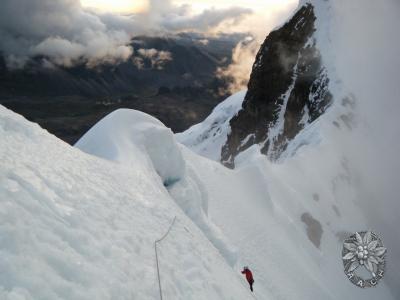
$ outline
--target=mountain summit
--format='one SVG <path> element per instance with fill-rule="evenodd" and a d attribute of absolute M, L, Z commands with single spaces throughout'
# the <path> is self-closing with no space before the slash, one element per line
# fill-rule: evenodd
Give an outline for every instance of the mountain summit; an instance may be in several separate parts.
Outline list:
<path fill-rule="evenodd" d="M 270 33 L 262 45 L 257 55 L 252 71 L 247 90 L 243 97 L 243 92 L 233 96 L 217 107 L 211 115 L 202 123 L 191 128 L 187 131 L 177 136 L 180 141 L 204 156 L 221 161 L 224 165 L 231 168 L 235 168 L 235 158 L 240 154 L 255 145 L 259 146 L 261 153 L 267 156 L 270 160 L 275 161 L 292 154 L 296 151 L 289 146 L 294 139 L 308 127 L 320 118 L 334 102 L 338 103 L 342 106 L 340 114 L 346 114 L 354 103 L 354 99 L 350 98 L 350 93 L 343 88 L 335 70 L 330 47 L 332 42 L 330 38 L 331 6 L 330 1 L 303 1 L 290 19 L 284 24 Z M 341 101 L 335 101 L 336 98 L 345 100 Z M 349 122 L 350 117 L 344 119 Z"/>
<path fill-rule="evenodd" d="M 289 142 L 308 124 L 314 121 L 323 114 L 332 101 L 332 95 L 329 90 L 329 78 L 326 69 L 323 64 L 321 53 L 318 48 L 315 35 L 316 27 L 316 18 L 314 7 L 311 3 L 305 3 L 286 24 L 271 33 L 266 39 L 258 53 L 253 69 L 242 109 L 230 122 L 231 131 L 225 144 L 222 149 L 222 162 L 228 166 L 234 166 L 234 159 L 237 155 L 255 144 L 260 144 L 262 153 L 267 155 L 272 159 L 277 159 L 286 148 Z"/>

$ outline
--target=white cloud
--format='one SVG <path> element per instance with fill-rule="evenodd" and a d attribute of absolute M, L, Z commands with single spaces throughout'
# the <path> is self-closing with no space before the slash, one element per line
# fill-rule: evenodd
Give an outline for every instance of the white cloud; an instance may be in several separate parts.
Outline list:
<path fill-rule="evenodd" d="M 133 50 L 130 44 L 132 37 L 139 34 L 152 34 L 170 31 L 182 31 L 189 30 L 206 31 L 228 20 L 238 22 L 244 15 L 249 14 L 251 10 L 240 8 L 216 9 L 206 10 L 199 14 L 193 14 L 189 5 L 176 6 L 170 1 L 150 0 L 149 12 L 128 16 L 98 12 L 82 7 L 79 0 L 3 0 L 0 12 L 0 50 L 8 60 L 8 65 L 12 67 L 22 67 L 29 58 L 38 55 L 46 56 L 54 64 L 59 65 L 70 66 L 78 62 L 84 62 L 91 66 L 100 63 L 114 63 L 126 60 L 132 55 Z"/>
<path fill-rule="evenodd" d="M 351 161 L 359 167 L 364 183 L 360 200 L 364 207 L 368 205 L 371 220 L 375 230 L 379 232 L 389 250 L 388 263 L 390 267 L 384 279 L 392 288 L 397 299 L 400 293 L 398 269 L 400 265 L 400 244 L 398 226 L 400 215 L 399 187 L 400 162 L 399 158 L 400 148 L 400 124 L 399 120 L 400 110 L 399 100 L 400 94 L 399 76 L 400 64 L 400 41 L 398 37 L 398 30 L 400 26 L 400 3 L 396 0 L 375 1 L 371 0 L 332 0 L 334 13 L 341 16 L 340 22 L 335 22 L 334 51 L 337 62 L 335 66 L 339 74 L 340 79 L 354 92 L 358 100 L 357 112 L 362 126 L 349 137 L 347 147 L 350 153 Z"/>
<path fill-rule="evenodd" d="M 170 52 L 166 51 L 159 51 L 153 48 L 149 49 L 140 48 L 137 52 L 137 54 L 134 58 L 134 60 L 133 60 L 135 64 L 139 69 L 143 69 L 145 66 L 145 61 L 143 60 L 147 59 L 150 63 L 152 68 L 154 68 L 160 70 L 164 68 L 164 66 L 167 62 L 172 60 L 172 55 Z"/>
<path fill-rule="evenodd" d="M 236 46 L 232 53 L 232 64 L 225 68 L 218 69 L 216 76 L 230 78 L 230 83 L 227 90 L 222 92 L 234 93 L 246 88 L 250 77 L 256 54 L 270 31 L 280 24 L 287 20 L 289 16 L 298 5 L 298 0 L 289 0 L 287 1 L 282 1 L 278 4 L 271 2 L 269 6 L 267 3 L 259 4 L 258 10 L 253 15 L 245 16 L 244 20 L 237 27 L 233 24 L 222 24 L 213 30 L 216 33 L 220 31 L 231 33 L 238 32 L 243 32 L 250 33 L 253 39 L 247 38 Z"/>
<path fill-rule="evenodd" d="M 217 71 L 217 76 L 221 78 L 229 78 L 230 82 L 228 86 L 228 92 L 232 94 L 238 91 L 245 89 L 250 78 L 252 67 L 254 63 L 255 57 L 260 47 L 258 40 L 250 37 L 251 38 L 241 42 L 237 45 L 233 51 L 232 56 L 232 63 L 228 66 L 224 68 L 219 68 Z M 226 93 L 226 90 L 221 92 Z"/>
<path fill-rule="evenodd" d="M 104 22 L 98 14 L 82 9 L 79 0 L 4 0 L 0 14 L 0 49 L 9 60 L 9 65 L 17 66 L 22 65 L 27 58 L 36 55 L 45 55 L 55 64 L 69 66 L 78 61 L 84 61 L 90 64 L 100 62 L 112 62 L 124 60 L 133 52 L 129 45 L 130 36 L 122 26 L 116 26 L 112 23 L 108 24 Z M 120 17 L 118 21 L 126 27 L 135 25 L 127 17 Z"/>
<path fill-rule="evenodd" d="M 188 13 L 188 7 L 183 5 L 184 10 L 178 11 L 178 13 L 169 14 L 169 17 L 162 20 L 161 25 L 168 30 L 178 31 L 185 30 L 207 31 L 223 23 L 223 22 L 230 21 L 234 24 L 238 24 L 244 17 L 246 15 L 252 14 L 252 10 L 245 8 L 237 7 L 233 7 L 225 9 L 217 9 L 213 8 L 204 10 L 202 13 L 196 15 L 192 15 Z"/>

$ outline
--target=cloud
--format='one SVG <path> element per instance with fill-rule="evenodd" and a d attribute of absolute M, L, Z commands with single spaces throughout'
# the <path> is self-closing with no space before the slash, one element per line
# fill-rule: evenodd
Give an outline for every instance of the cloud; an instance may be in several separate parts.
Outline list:
<path fill-rule="evenodd" d="M 201 39 L 197 41 L 198 43 L 204 46 L 207 46 L 209 44 L 209 40 L 207 39 Z"/>
<path fill-rule="evenodd" d="M 119 26 L 115 26 L 115 22 L 107 24 L 95 13 L 82 8 L 78 0 L 3 0 L 0 15 L 0 49 L 8 59 L 8 64 L 15 67 L 21 66 L 30 57 L 39 55 L 47 56 L 50 61 L 59 65 L 70 66 L 77 62 L 85 61 L 89 64 L 100 62 L 114 62 L 126 60 L 132 53 L 132 49 L 129 45 L 130 41 L 130 34 L 123 28 L 122 24 L 126 27 L 135 25 L 130 19 L 122 16 L 118 18 Z"/>
<path fill-rule="evenodd" d="M 0 51 L 6 58 L 9 67 L 19 68 L 24 66 L 29 59 L 36 56 L 45 56 L 53 65 L 71 66 L 77 63 L 85 63 L 89 66 L 93 66 L 99 63 L 116 63 L 127 60 L 134 52 L 131 45 L 131 39 L 136 35 L 183 31 L 189 30 L 206 31 L 227 21 L 235 23 L 239 22 L 243 16 L 251 12 L 247 9 L 240 8 L 218 9 L 210 9 L 198 14 L 193 14 L 190 5 L 174 6 L 170 0 L 149 0 L 149 11 L 143 13 L 127 16 L 107 13 L 103 13 L 82 7 L 79 0 L 3 0 L 0 12 Z"/>
<path fill-rule="evenodd" d="M 173 32 L 191 31 L 206 32 L 225 23 L 237 24 L 241 22 L 246 15 L 251 15 L 253 11 L 247 8 L 239 7 L 219 8 L 221 9 L 214 8 L 206 9 L 199 13 L 194 13 L 191 5 L 187 3 L 177 5 L 173 4 L 171 0 L 149 0 L 149 8 L 148 12 L 144 14 L 144 18 L 140 18 L 141 22 L 146 24 L 148 28 L 152 28 L 153 30 Z"/>
<path fill-rule="evenodd" d="M 166 51 L 159 51 L 153 48 L 149 49 L 140 48 L 134 58 L 133 61 L 137 67 L 137 68 L 142 69 L 144 69 L 146 65 L 146 61 L 148 61 L 150 65 L 150 68 L 155 69 L 161 70 L 165 67 L 164 66 L 168 61 L 172 61 L 172 55 L 170 52 Z"/>
<path fill-rule="evenodd" d="M 233 24 L 223 24 L 215 27 L 214 32 L 216 33 L 221 31 L 229 33 L 242 32 L 250 34 L 245 39 L 236 46 L 232 53 L 232 63 L 227 67 L 218 69 L 216 75 L 220 78 L 227 78 L 229 82 L 227 89 L 220 93 L 234 93 L 247 88 L 255 58 L 257 53 L 269 32 L 277 25 L 285 21 L 297 6 L 298 2 L 294 0 L 285 2 L 278 6 L 272 6 L 267 10 L 258 11 L 254 14 L 245 16 L 242 22 L 237 26 Z"/>
<path fill-rule="evenodd" d="M 164 19 L 161 23 L 162 27 L 172 31 L 192 30 L 203 31 L 207 31 L 214 27 L 218 26 L 222 23 L 228 21 L 234 24 L 238 24 L 246 15 L 252 14 L 252 10 L 245 8 L 237 7 L 233 7 L 225 9 L 217 9 L 213 8 L 205 10 L 201 13 L 196 15 L 191 15 L 187 12 L 189 12 L 188 6 L 182 6 L 180 11 L 169 15 L 170 17 Z"/>
<path fill-rule="evenodd" d="M 253 37 L 249 37 L 242 41 L 235 47 L 232 53 L 232 63 L 228 66 L 224 68 L 218 68 L 217 73 L 217 77 L 222 78 L 227 78 L 229 82 L 227 89 L 227 91 L 221 91 L 221 94 L 226 94 L 227 92 L 232 94 L 238 91 L 245 89 L 247 85 L 250 78 L 252 67 L 254 63 L 255 57 L 260 47 L 260 43 Z"/>
<path fill-rule="evenodd" d="M 400 148 L 400 124 L 399 120 L 400 110 L 399 100 L 400 94 L 399 76 L 400 64 L 400 41 L 398 37 L 398 28 L 400 28 L 400 3 L 396 0 L 375 1 L 371 0 L 338 0 L 332 2 L 332 9 L 336 14 L 341 16 L 340 22 L 334 22 L 334 53 L 337 60 L 335 67 L 341 80 L 350 88 L 358 100 L 357 110 L 358 122 L 362 125 L 349 136 L 346 146 L 352 163 L 357 165 L 364 183 L 361 190 L 360 204 L 369 212 L 369 220 L 372 221 L 373 229 L 380 234 L 389 250 L 388 263 L 390 267 L 385 277 L 386 283 L 392 288 L 395 298 L 399 299 L 400 293 L 398 269 L 400 265 L 400 244 L 398 228 L 400 216 L 399 186 L 400 162 L 399 158 Z"/>

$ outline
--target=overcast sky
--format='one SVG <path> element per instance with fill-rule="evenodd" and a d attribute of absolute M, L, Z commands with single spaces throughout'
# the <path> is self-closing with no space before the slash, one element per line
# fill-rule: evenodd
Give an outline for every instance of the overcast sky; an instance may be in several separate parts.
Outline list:
<path fill-rule="evenodd" d="M 89 66 L 101 63 L 116 63 L 127 60 L 134 54 L 134 50 L 130 44 L 131 39 L 136 35 L 149 34 L 162 34 L 186 31 L 196 31 L 208 34 L 213 34 L 217 32 L 228 32 L 249 31 L 258 36 L 261 41 L 271 29 L 286 18 L 296 6 L 298 0 L 232 0 L 228 1 L 216 0 L 199 0 L 195 1 L 181 0 L 2 0 L 2 8 L 0 12 L 0 51 L 6 58 L 7 63 L 10 68 L 22 68 L 30 58 L 40 55 L 47 57 L 49 63 L 55 65 L 71 66 L 76 63 L 87 62 Z"/>
<path fill-rule="evenodd" d="M 185 7 L 185 13 L 192 15 L 201 15 L 202 12 L 210 10 L 226 10 L 235 7 L 252 10 L 252 14 L 247 16 L 242 22 L 232 25 L 222 24 L 219 26 L 214 26 L 216 31 L 229 31 L 238 32 L 250 31 L 260 36 L 266 35 L 270 30 L 272 25 L 279 23 L 279 20 L 284 20 L 287 16 L 298 4 L 299 0 L 163 0 L 159 1 L 149 0 L 80 0 L 83 6 L 97 9 L 103 12 L 124 13 L 143 13 L 147 11 L 156 9 L 154 3 L 166 7 L 172 8 Z M 167 4 L 160 4 L 162 2 Z"/>
<path fill-rule="evenodd" d="M 218 32 L 222 31 L 227 32 L 251 32 L 261 39 L 276 25 L 287 18 L 290 13 L 297 7 L 299 0 L 163 0 L 159 1 L 151 0 L 80 0 L 83 7 L 94 8 L 102 12 L 123 13 L 145 13 L 155 9 L 158 10 L 157 6 L 162 6 L 171 12 L 176 11 L 179 15 L 184 11 L 185 16 L 190 15 L 192 16 L 197 15 L 203 20 L 209 18 L 204 12 L 220 10 L 221 11 L 232 9 L 233 7 L 252 11 L 252 13 L 247 15 L 240 20 L 243 22 L 216 22 L 219 24 L 213 24 L 212 28 L 206 28 L 210 31 Z M 189 22 L 185 22 L 186 27 Z M 181 8 L 180 12 L 178 8 Z"/>
<path fill-rule="evenodd" d="M 178 5 L 187 4 L 191 5 L 195 11 L 199 12 L 205 9 L 213 7 L 221 8 L 235 6 L 251 8 L 257 11 L 270 9 L 274 10 L 286 7 L 289 5 L 297 4 L 299 0 L 229 0 L 197 0 L 193 1 L 185 0 L 174 0 L 173 3 Z M 82 5 L 92 7 L 96 7 L 104 10 L 118 12 L 133 12 L 142 11 L 148 8 L 148 0 L 81 0 Z"/>

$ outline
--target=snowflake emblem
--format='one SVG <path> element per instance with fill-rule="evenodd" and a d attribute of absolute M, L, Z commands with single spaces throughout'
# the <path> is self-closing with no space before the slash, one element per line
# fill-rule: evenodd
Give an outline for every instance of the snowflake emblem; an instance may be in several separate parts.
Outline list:
<path fill-rule="evenodd" d="M 377 235 L 370 231 L 365 232 L 358 232 L 346 239 L 343 245 L 342 256 L 346 274 L 352 283 L 362 288 L 376 286 L 378 282 L 384 275 L 385 260 L 385 256 L 387 249 L 383 246 L 382 242 Z M 357 269 L 364 266 L 373 277 L 369 279 L 364 279 L 357 275 Z"/>

